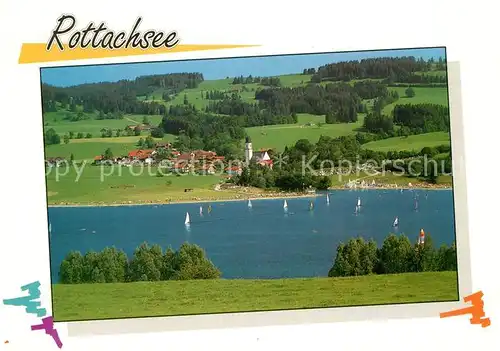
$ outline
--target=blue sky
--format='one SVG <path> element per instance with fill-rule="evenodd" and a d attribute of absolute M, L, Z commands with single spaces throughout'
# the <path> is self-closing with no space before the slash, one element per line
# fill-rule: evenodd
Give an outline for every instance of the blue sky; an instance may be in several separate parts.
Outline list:
<path fill-rule="evenodd" d="M 83 66 L 41 68 L 41 78 L 43 83 L 59 86 L 68 86 L 86 83 L 91 83 L 107 81 L 116 81 L 124 79 L 133 79 L 139 76 L 157 74 L 188 72 L 201 72 L 206 80 L 221 79 L 228 77 L 241 76 L 273 76 L 277 75 L 301 73 L 304 68 L 314 68 L 329 63 L 367 58 L 381 57 L 413 56 L 428 59 L 432 57 L 436 59 L 445 56 L 445 49 L 431 49 L 388 50 L 378 51 L 337 53 L 262 57 L 199 60 L 168 62 L 153 62 L 141 63 Z"/>

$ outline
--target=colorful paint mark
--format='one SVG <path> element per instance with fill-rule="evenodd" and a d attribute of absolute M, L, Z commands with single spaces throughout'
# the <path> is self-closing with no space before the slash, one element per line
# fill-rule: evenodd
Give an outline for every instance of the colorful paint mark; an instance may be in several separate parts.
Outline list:
<path fill-rule="evenodd" d="M 31 326 L 31 331 L 40 330 L 45 330 L 45 334 L 52 336 L 56 344 L 61 349 L 63 345 L 60 339 L 57 331 L 54 327 L 53 318 L 52 316 L 45 317 L 47 313 L 46 309 L 41 307 L 41 302 L 37 300 L 41 297 L 40 288 L 40 282 L 36 281 L 21 287 L 21 291 L 28 291 L 28 295 L 15 298 L 7 299 L 3 300 L 4 305 L 17 306 L 24 306 L 27 314 L 36 314 L 38 318 L 43 317 L 40 324 Z M 8 344 L 8 341 L 4 342 Z"/>
<path fill-rule="evenodd" d="M 465 297 L 464 302 L 472 304 L 470 305 L 472 306 L 440 313 L 440 318 L 444 318 L 457 316 L 462 315 L 471 314 L 470 323 L 474 325 L 480 324 L 483 328 L 489 327 L 491 323 L 490 318 L 485 318 L 484 306 L 484 302 L 482 298 L 484 295 L 482 291 L 479 291 L 475 293 Z"/>

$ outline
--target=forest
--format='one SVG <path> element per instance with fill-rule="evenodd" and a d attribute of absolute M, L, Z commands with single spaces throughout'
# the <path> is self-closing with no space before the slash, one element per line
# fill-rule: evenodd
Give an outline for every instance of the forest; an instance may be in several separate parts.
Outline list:
<path fill-rule="evenodd" d="M 188 88 L 196 88 L 204 79 L 201 73 L 178 73 L 174 74 L 141 76 L 133 80 L 121 80 L 117 82 L 105 82 L 79 85 L 67 87 L 57 87 L 42 83 L 42 112 L 56 112 L 56 103 L 60 104 L 61 108 L 76 112 L 77 105 L 83 106 L 83 112 L 92 113 L 98 110 L 102 115 L 115 113 L 130 114 L 165 114 L 165 105 L 156 102 L 146 103 L 136 99 L 141 96 L 146 96 L 158 89 L 166 90 L 166 95 L 175 95 Z"/>
<path fill-rule="evenodd" d="M 319 67 L 311 79 L 312 82 L 332 81 L 350 81 L 356 79 L 386 79 L 390 82 L 403 82 L 407 81 L 417 72 L 426 72 L 431 70 L 434 63 L 433 59 L 426 61 L 422 58 L 418 59 L 414 57 L 381 57 L 379 58 L 373 58 L 341 62 L 324 65 Z M 444 61 L 440 58 L 436 64 L 438 70 L 443 70 L 445 66 Z M 429 75 L 425 75 L 423 79 L 432 79 Z"/>

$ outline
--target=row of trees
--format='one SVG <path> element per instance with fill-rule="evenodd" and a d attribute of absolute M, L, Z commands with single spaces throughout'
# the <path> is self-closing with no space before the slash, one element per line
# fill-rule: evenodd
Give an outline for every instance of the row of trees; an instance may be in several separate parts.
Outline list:
<path fill-rule="evenodd" d="M 429 71 L 433 68 L 434 60 L 425 61 L 423 58 L 417 59 L 414 57 L 381 57 L 379 58 L 372 58 L 334 63 L 321 66 L 317 69 L 316 73 L 312 76 L 311 81 L 316 83 L 327 80 L 334 81 L 350 81 L 354 79 L 365 79 L 369 78 L 376 79 L 388 79 L 389 82 L 398 82 L 407 79 L 406 77 L 412 76 L 416 72 L 422 72 Z M 441 57 L 438 62 L 438 69 L 444 69 L 444 63 Z"/>
<path fill-rule="evenodd" d="M 367 241 L 360 237 L 351 239 L 346 243 L 341 243 L 337 248 L 336 256 L 333 265 L 328 273 L 329 277 L 357 276 L 373 274 L 390 274 L 416 272 L 437 271 L 457 271 L 457 258 L 456 247 L 454 243 L 450 246 L 443 245 L 438 249 L 434 248 L 432 239 L 427 233 L 424 244 L 413 244 L 407 236 L 401 235 L 389 234 L 385 239 L 380 249 L 373 240 Z"/>
<path fill-rule="evenodd" d="M 250 75 L 246 77 L 241 76 L 237 77 L 234 78 L 232 84 L 248 84 L 257 83 L 266 86 L 274 86 L 276 87 L 281 86 L 281 82 L 279 77 L 253 77 Z"/>
<path fill-rule="evenodd" d="M 126 114 L 163 114 L 165 108 L 163 104 L 152 102 L 146 103 L 139 101 L 136 97 L 149 95 L 154 91 L 161 88 L 169 94 L 176 94 L 187 88 L 196 88 L 203 80 L 203 75 L 199 73 L 176 73 L 172 74 L 143 76 L 132 80 L 123 80 L 116 82 L 108 82 L 84 84 L 68 87 L 58 87 L 46 84 L 42 84 L 42 108 L 44 112 L 55 112 L 57 103 L 75 113 L 77 106 L 82 106 L 83 112 L 90 113 L 98 111 L 103 114 L 115 114 L 120 112 Z"/>
<path fill-rule="evenodd" d="M 297 170 L 294 172 L 288 172 L 281 168 L 271 169 L 267 167 L 262 167 L 252 162 L 249 166 L 243 169 L 241 175 L 233 177 L 231 181 L 238 185 L 245 186 L 251 186 L 266 189 L 278 188 L 278 189 L 286 191 L 302 191 L 310 187 L 320 190 L 327 190 L 331 185 L 331 177 L 327 176 L 319 176 L 309 173 L 303 174 Z"/>
<path fill-rule="evenodd" d="M 221 271 L 207 258 L 203 249 L 196 245 L 184 242 L 176 252 L 169 247 L 164 253 L 159 245 L 150 246 L 146 243 L 142 243 L 134 252 L 133 256 L 130 260 L 124 252 L 113 247 L 108 247 L 99 252 L 90 251 L 83 255 L 77 251 L 73 251 L 67 254 L 60 266 L 59 277 L 60 283 L 65 284 L 133 282 L 142 281 L 189 280 L 196 279 L 217 279 L 221 277 Z"/>

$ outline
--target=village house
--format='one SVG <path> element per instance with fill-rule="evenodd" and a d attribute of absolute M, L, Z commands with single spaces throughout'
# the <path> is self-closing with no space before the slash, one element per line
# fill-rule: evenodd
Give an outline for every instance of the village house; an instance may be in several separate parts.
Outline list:
<path fill-rule="evenodd" d="M 56 157 L 52 158 L 47 158 L 45 162 L 47 167 L 58 167 L 62 164 L 66 162 L 66 161 L 64 158 L 60 157 Z"/>
<path fill-rule="evenodd" d="M 253 151 L 251 139 L 247 135 L 245 145 L 245 161 L 248 166 L 252 160 L 253 161 L 262 166 L 268 167 L 272 169 L 273 165 L 273 161 L 270 157 L 268 152 L 272 149 L 261 149 L 258 151 Z"/>
<path fill-rule="evenodd" d="M 162 149 L 167 150 L 172 148 L 172 144 L 168 142 L 164 143 L 163 142 L 159 142 L 155 144 L 155 150 L 157 150 Z"/>
<path fill-rule="evenodd" d="M 136 125 L 130 125 L 126 126 L 125 130 L 128 130 L 133 131 L 138 127 L 140 131 L 149 131 L 153 129 L 154 128 L 152 125 L 148 124 L 138 124 Z"/>
<path fill-rule="evenodd" d="M 226 167 L 225 170 L 227 174 L 232 175 L 241 175 L 242 173 L 242 167 L 238 166 L 232 166 L 230 167 Z"/>
<path fill-rule="evenodd" d="M 154 155 L 156 154 L 156 150 L 149 149 L 147 150 L 140 149 L 138 150 L 134 150 L 128 153 L 128 158 L 132 161 L 139 161 L 143 162 L 147 164 L 150 164 L 154 162 Z"/>

